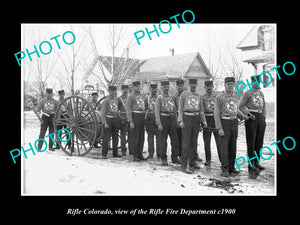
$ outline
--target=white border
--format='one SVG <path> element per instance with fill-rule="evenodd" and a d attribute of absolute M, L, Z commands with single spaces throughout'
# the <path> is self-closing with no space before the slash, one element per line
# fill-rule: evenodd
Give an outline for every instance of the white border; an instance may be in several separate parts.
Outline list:
<path fill-rule="evenodd" d="M 24 158 L 23 153 L 21 159 L 21 196 L 176 196 L 174 197 L 181 196 L 277 196 L 277 150 L 274 158 L 275 162 L 274 164 L 275 168 L 274 173 L 275 180 L 274 181 L 274 185 L 275 185 L 273 194 L 255 194 L 257 195 L 249 194 L 225 194 L 203 195 L 199 195 L 189 194 L 181 195 L 151 194 L 143 195 L 139 194 L 135 195 L 113 194 L 76 194 L 78 195 L 72 194 L 30 194 L 24 193 L 25 188 L 24 181 L 25 183 L 24 175 L 25 177 L 24 164 Z M 21 63 L 21 141 L 22 147 L 24 142 L 24 69 Z M 202 23 L 205 24 L 242 24 L 265 25 L 274 25 L 275 29 L 274 39 L 276 51 L 274 51 L 275 57 L 275 67 L 277 64 L 277 23 Z M 277 86 L 277 77 L 275 80 L 275 86 L 276 90 L 275 92 L 274 115 L 275 119 L 274 124 L 275 128 L 274 137 L 277 141 L 277 91 L 278 93 Z M 21 23 L 21 49 L 24 49 L 24 43 L 23 43 L 25 39 L 24 34 L 24 26 L 31 23 Z M 30 25 L 55 25 L 55 23 L 36 23 Z M 86 25 L 86 23 L 73 23 L 67 25 Z M 102 25 L 108 24 L 110 23 L 99 23 Z M 90 23 L 94 25 L 98 23 L 96 23 Z M 64 25 L 60 23 L 56 24 Z M 193 24 L 199 24 L 198 22 Z M 125 23 L 121 25 L 126 25 Z M 116 24 L 118 23 L 113 23 Z"/>

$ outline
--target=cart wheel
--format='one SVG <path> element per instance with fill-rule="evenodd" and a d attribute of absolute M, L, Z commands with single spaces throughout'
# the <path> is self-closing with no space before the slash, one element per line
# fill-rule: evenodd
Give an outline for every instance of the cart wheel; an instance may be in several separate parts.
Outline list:
<path fill-rule="evenodd" d="M 61 128 L 65 128 L 69 130 L 71 136 L 70 138 L 67 132 L 63 133 L 62 131 L 60 134 L 61 142 L 57 136 L 56 138 L 58 143 L 61 149 L 69 155 L 76 155 L 81 156 L 86 154 L 90 152 L 94 144 L 97 137 L 98 131 L 98 123 L 97 116 L 93 108 L 90 103 L 86 100 L 78 96 L 70 96 L 60 103 L 56 112 L 54 116 L 54 126 L 56 135 Z"/>

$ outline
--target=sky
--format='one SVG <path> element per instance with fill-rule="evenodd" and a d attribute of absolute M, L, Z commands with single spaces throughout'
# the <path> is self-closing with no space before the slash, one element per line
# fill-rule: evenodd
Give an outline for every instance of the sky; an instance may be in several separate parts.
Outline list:
<path fill-rule="evenodd" d="M 40 59 L 33 53 L 31 62 L 28 57 L 22 60 L 22 75 L 24 80 L 33 80 L 36 75 L 37 61 L 42 60 L 44 71 L 49 71 L 49 65 L 45 62 L 53 62 L 59 55 L 59 59 L 56 61 L 49 79 L 49 85 L 59 89 L 63 86 L 61 78 L 66 71 L 63 61 L 67 66 L 71 59 L 72 48 L 77 49 L 81 45 L 78 51 L 78 60 L 79 64 L 76 71 L 75 87 L 80 89 L 81 81 L 84 74 L 91 63 L 95 56 L 87 30 L 91 29 L 93 35 L 96 42 L 97 50 L 99 55 L 111 56 L 111 51 L 108 40 L 109 31 L 109 27 L 114 26 L 118 29 L 122 27 L 121 39 L 118 47 L 116 51 L 116 56 L 120 56 L 130 42 L 129 57 L 141 59 L 153 57 L 164 56 L 170 55 L 170 48 L 175 49 L 175 55 L 198 51 L 207 65 L 210 56 L 211 63 L 217 63 L 220 53 L 223 58 L 228 58 L 230 52 L 234 52 L 240 58 L 241 51 L 235 48 L 242 39 L 250 30 L 255 24 L 190 24 L 180 23 L 180 29 L 176 23 L 172 23 L 172 28 L 170 32 L 166 34 L 159 32 L 159 38 L 156 33 L 151 33 L 152 41 L 148 38 L 147 33 L 140 41 L 140 45 L 138 45 L 133 34 L 142 29 L 146 34 L 145 27 L 150 31 L 153 30 L 153 24 L 146 24 L 22 24 L 21 51 L 29 50 L 29 52 L 33 51 L 33 45 L 39 46 L 42 41 L 49 41 L 52 45 L 53 51 L 47 55 L 40 54 Z M 71 45 L 64 44 L 61 38 L 64 32 L 72 30 L 77 40 Z M 58 49 L 54 40 L 49 39 L 58 35 L 61 35 L 58 39 L 62 49 Z M 162 30 L 169 30 L 168 24 L 163 24 Z"/>

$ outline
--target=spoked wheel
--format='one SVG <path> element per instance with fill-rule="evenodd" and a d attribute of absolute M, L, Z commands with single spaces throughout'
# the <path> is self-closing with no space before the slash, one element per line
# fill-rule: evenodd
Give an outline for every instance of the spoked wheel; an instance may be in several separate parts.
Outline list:
<path fill-rule="evenodd" d="M 56 135 L 60 129 L 65 128 L 69 130 L 71 138 L 67 132 L 60 132 L 60 138 L 58 142 L 61 149 L 69 155 L 77 155 L 81 156 L 89 153 L 92 149 L 98 134 L 98 123 L 97 116 L 94 109 L 88 101 L 78 96 L 70 96 L 60 103 L 56 112 L 54 116 L 54 126 Z"/>

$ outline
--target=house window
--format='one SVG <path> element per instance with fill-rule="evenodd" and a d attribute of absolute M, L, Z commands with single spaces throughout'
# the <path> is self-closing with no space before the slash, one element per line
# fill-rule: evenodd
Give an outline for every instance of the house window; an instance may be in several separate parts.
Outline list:
<path fill-rule="evenodd" d="M 189 71 L 193 72 L 197 72 L 201 70 L 201 66 L 190 66 Z"/>

